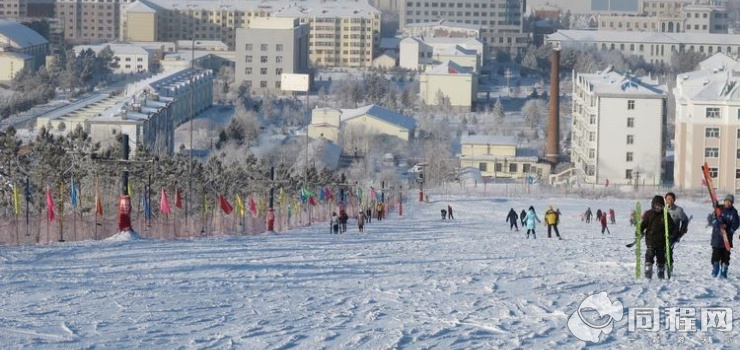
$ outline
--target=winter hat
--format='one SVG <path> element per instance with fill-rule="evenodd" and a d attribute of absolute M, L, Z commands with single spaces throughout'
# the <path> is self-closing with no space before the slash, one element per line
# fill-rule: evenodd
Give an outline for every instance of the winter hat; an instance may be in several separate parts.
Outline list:
<path fill-rule="evenodd" d="M 731 194 L 727 194 L 729 195 L 725 196 L 724 200 L 727 201 L 731 201 L 729 202 L 734 203 L 734 196 Z"/>
<path fill-rule="evenodd" d="M 665 207 L 665 202 L 663 197 L 659 195 L 655 195 L 651 202 L 651 206 L 653 206 L 653 207 L 657 205 Z"/>
<path fill-rule="evenodd" d="M 553 210 L 553 209 L 552 205 L 548 205 L 547 210 Z"/>

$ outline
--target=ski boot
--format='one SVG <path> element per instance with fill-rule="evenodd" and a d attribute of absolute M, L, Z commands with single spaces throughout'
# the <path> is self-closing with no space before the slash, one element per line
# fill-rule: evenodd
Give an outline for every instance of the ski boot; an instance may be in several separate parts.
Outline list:
<path fill-rule="evenodd" d="M 729 265 L 727 264 L 722 264 L 721 266 L 719 275 L 721 279 L 722 278 L 726 279 L 728 278 L 727 275 Z"/>
<path fill-rule="evenodd" d="M 533 234 L 533 239 L 536 239 L 536 234 L 533 233 L 532 236 Z"/>
<path fill-rule="evenodd" d="M 645 278 L 650 279 L 652 278 L 652 264 L 647 264 L 645 265 L 644 276 Z"/>
<path fill-rule="evenodd" d="M 665 268 L 660 268 L 659 266 L 657 275 L 658 279 L 664 279 L 665 277 Z"/>
<path fill-rule="evenodd" d="M 720 268 L 719 263 L 720 262 L 716 262 L 712 263 L 713 266 L 711 274 L 712 277 L 717 277 L 719 273 Z"/>

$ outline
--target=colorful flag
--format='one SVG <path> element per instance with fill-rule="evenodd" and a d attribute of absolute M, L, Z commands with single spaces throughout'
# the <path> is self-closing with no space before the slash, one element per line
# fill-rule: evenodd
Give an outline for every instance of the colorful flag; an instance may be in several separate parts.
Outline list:
<path fill-rule="evenodd" d="M 167 196 L 166 191 L 164 187 L 162 187 L 161 192 L 160 205 L 160 209 L 161 213 L 167 215 L 171 214 L 171 211 Z"/>
<path fill-rule="evenodd" d="M 142 204 L 144 208 L 144 215 L 147 220 L 151 219 L 152 216 L 151 207 L 146 195 L 146 192 L 142 192 Z"/>
<path fill-rule="evenodd" d="M 96 215 L 101 216 L 103 216 L 103 208 L 102 199 L 101 199 L 97 189 L 96 190 L 95 199 Z"/>
<path fill-rule="evenodd" d="M 248 202 L 250 214 L 253 216 L 251 217 L 257 217 L 258 213 L 257 206 L 256 202 L 254 198 L 254 195 L 253 195 L 249 197 L 249 201 Z"/>
<path fill-rule="evenodd" d="M 127 188 L 128 194 L 130 197 L 131 198 L 133 198 L 133 191 L 132 182 L 130 179 L 127 184 Z"/>
<path fill-rule="evenodd" d="M 278 199 L 281 206 L 286 206 L 284 205 L 288 204 L 286 199 L 286 194 L 282 186 L 279 191 L 279 195 Z"/>
<path fill-rule="evenodd" d="M 230 215 L 233 210 L 233 208 L 227 200 L 223 195 L 219 195 L 219 204 L 221 209 L 225 214 Z"/>
<path fill-rule="evenodd" d="M 54 221 L 55 217 L 55 212 L 53 198 L 52 193 L 50 187 L 47 186 L 46 200 L 47 212 L 47 217 L 48 221 Z"/>
<path fill-rule="evenodd" d="M 176 189 L 176 193 L 175 204 L 176 207 L 181 209 L 183 205 L 182 202 L 181 194 L 179 190 L 180 189 Z"/>
<path fill-rule="evenodd" d="M 375 189 L 371 185 L 370 192 L 369 196 L 371 201 L 373 200 L 377 201 L 377 195 Z"/>
<path fill-rule="evenodd" d="M 245 215 L 245 208 L 242 200 L 239 194 L 237 194 L 236 197 L 236 204 L 239 215 L 241 217 Z"/>
<path fill-rule="evenodd" d="M 70 189 L 71 199 L 71 203 L 74 208 L 77 208 L 78 204 L 78 189 L 74 180 L 72 177 Z"/>
<path fill-rule="evenodd" d="M 19 215 L 20 213 L 20 195 L 19 190 L 17 185 L 13 185 L 13 199 L 14 211 L 15 215 Z"/>

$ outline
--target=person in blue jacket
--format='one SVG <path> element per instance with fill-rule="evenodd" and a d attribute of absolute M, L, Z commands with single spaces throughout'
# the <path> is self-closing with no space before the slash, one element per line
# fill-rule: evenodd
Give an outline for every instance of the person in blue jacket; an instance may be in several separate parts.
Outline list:
<path fill-rule="evenodd" d="M 537 216 L 536 214 L 533 206 L 530 206 L 528 211 L 525 217 L 527 232 L 527 240 L 529 237 L 530 231 L 533 236 L 533 239 L 536 239 L 536 234 L 535 230 L 536 226 L 536 222 L 541 222 L 541 221 Z"/>
<path fill-rule="evenodd" d="M 725 229 L 731 248 L 733 235 L 740 225 L 740 218 L 737 211 L 734 207 L 734 197 L 731 193 L 725 196 L 720 216 L 714 216 L 712 220 L 713 229 L 711 239 L 712 253 L 711 257 L 712 269 L 712 277 L 727 278 L 730 256 L 730 251 L 725 248 L 724 241 L 721 230 Z"/>

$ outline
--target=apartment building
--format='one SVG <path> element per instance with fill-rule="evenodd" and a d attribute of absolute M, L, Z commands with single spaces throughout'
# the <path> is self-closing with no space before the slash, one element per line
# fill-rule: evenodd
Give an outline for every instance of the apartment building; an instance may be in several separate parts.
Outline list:
<path fill-rule="evenodd" d="M 309 47 L 309 58 L 315 65 L 330 66 L 369 67 L 379 46 L 380 26 L 380 12 L 374 8 L 365 0 L 352 1 L 346 0 L 311 0 L 296 2 L 281 0 L 267 2 L 256 0 L 248 0 L 237 2 L 225 2 L 213 0 L 139 0 L 124 8 L 121 35 L 121 40 L 152 41 L 202 40 L 221 40 L 232 49 L 236 47 L 236 29 L 248 27 L 253 19 L 263 17 L 283 17 L 298 18 L 302 24 L 308 24 L 310 28 Z"/>
<path fill-rule="evenodd" d="M 665 152 L 666 114 L 666 87 L 652 81 L 609 69 L 592 74 L 575 73 L 573 79 L 573 112 L 571 152 L 571 161 L 585 174 L 584 181 L 590 184 L 604 184 L 607 180 L 612 184 L 642 184 L 659 185 L 663 178 L 663 163 Z"/>
<path fill-rule="evenodd" d="M 120 31 L 121 7 L 132 0 L 57 0 L 54 7 L 56 17 L 62 24 L 64 31 L 64 40 L 76 43 L 97 43 L 111 41 L 117 39 Z"/>
<path fill-rule="evenodd" d="M 523 32 L 522 20 L 525 4 L 525 0 L 493 0 L 484 2 L 473 0 L 422 1 L 418 0 L 402 0 L 401 4 L 400 19 L 400 27 L 404 28 L 409 25 L 419 23 L 437 23 L 441 20 L 466 24 L 481 26 L 481 40 L 486 44 L 489 54 L 500 50 L 516 54 L 526 47 L 530 41 L 529 35 Z"/>
<path fill-rule="evenodd" d="M 27 17 L 27 0 L 0 0 L 0 19 L 19 19 Z"/>
<path fill-rule="evenodd" d="M 674 92 L 676 99 L 675 148 L 674 161 L 674 182 L 676 187 L 684 189 L 701 189 L 703 185 L 703 175 L 699 165 L 708 163 L 714 186 L 722 192 L 738 193 L 740 186 L 740 83 L 740 63 L 733 58 L 721 53 L 717 53 L 700 64 L 699 70 L 678 75 Z"/>
<path fill-rule="evenodd" d="M 690 33 L 635 32 L 615 31 L 559 30 L 554 33 L 546 36 L 545 42 L 550 44 L 567 46 L 573 48 L 593 49 L 605 52 L 611 50 L 618 50 L 626 55 L 633 55 L 643 58 L 646 62 L 670 65 L 674 52 L 697 51 L 711 55 L 718 52 L 734 55 L 740 54 L 740 35 L 728 34 Z"/>
<path fill-rule="evenodd" d="M 608 13 L 600 14 L 597 22 L 600 30 L 623 31 L 679 32 L 694 33 L 728 33 L 728 15 L 725 8 L 719 5 L 717 1 L 673 0 L 642 0 L 639 5 L 639 11 L 635 13 Z"/>
<path fill-rule="evenodd" d="M 285 73 L 309 73 L 308 60 L 309 28 L 307 24 L 301 24 L 299 19 L 295 18 L 266 17 L 253 19 L 247 28 L 237 29 L 235 69 L 236 83 L 246 85 L 252 91 L 263 93 L 269 92 L 276 94 L 281 93 L 281 76 Z"/>

